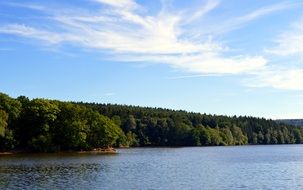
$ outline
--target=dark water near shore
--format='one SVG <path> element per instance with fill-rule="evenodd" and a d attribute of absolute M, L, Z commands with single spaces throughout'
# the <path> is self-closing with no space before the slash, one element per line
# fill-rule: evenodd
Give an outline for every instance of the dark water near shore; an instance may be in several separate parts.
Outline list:
<path fill-rule="evenodd" d="M 119 154 L 113 155 L 90 155 L 68 154 L 63 155 L 53 154 L 10 155 L 0 156 L 0 189 L 113 189 L 227 189 L 303 189 L 303 145 L 274 145 L 272 146 L 254 146 L 220 147 L 178 148 L 146 148 L 120 149 Z"/>

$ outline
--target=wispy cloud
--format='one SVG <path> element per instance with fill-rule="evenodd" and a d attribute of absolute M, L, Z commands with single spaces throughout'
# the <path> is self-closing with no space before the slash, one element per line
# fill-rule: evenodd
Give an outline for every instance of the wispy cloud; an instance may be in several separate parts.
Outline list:
<path fill-rule="evenodd" d="M 104 94 L 104 96 L 108 96 L 107 97 L 116 95 L 116 93 L 112 92 L 108 92 Z"/>
<path fill-rule="evenodd" d="M 253 20 L 271 13 L 275 12 L 292 8 L 297 6 L 297 4 L 287 2 L 283 2 L 283 3 L 274 4 L 270 6 L 263 7 L 255 10 L 243 16 L 241 16 L 238 18 L 234 19 L 233 23 L 235 24 L 233 25 L 238 25 L 243 24 L 245 23 Z"/>
<path fill-rule="evenodd" d="M 211 0 L 213 1 L 206 1 L 208 2 L 199 8 L 201 9 L 199 9 L 193 13 L 193 15 L 188 18 L 187 17 L 187 22 L 189 23 L 191 22 L 199 19 L 214 9 L 219 5 L 219 1 L 215 0 Z"/>
<path fill-rule="evenodd" d="M 51 44 L 55 44 L 63 42 L 66 39 L 64 35 L 52 32 L 46 31 L 45 31 L 28 26 L 17 24 L 10 24 L 0 28 L 0 33 L 14 34 L 15 35 L 26 37 L 33 38 L 47 42 Z"/>
<path fill-rule="evenodd" d="M 299 90 L 303 90 L 303 69 L 276 69 L 278 68 L 273 69 L 267 68 L 269 69 L 262 72 L 260 72 L 252 78 L 245 81 L 245 85 L 252 87 L 272 87 L 278 89 Z"/>
<path fill-rule="evenodd" d="M 303 58 L 303 23 L 303 19 L 299 19 L 291 24 L 287 27 L 274 39 L 274 43 L 273 47 L 265 49 L 264 51 L 269 54 L 273 55 L 277 58 L 278 57 L 287 58 L 287 62 L 283 63 L 282 67 L 278 67 L 272 66 L 267 68 L 265 72 L 261 72 L 255 77 L 251 80 L 246 81 L 247 85 L 255 87 L 271 87 L 279 89 L 298 90 L 303 90 L 303 68 L 299 57 Z"/>
<path fill-rule="evenodd" d="M 195 78 L 206 77 L 217 77 L 222 76 L 224 75 L 216 74 L 197 74 L 195 75 L 185 75 L 173 77 L 167 77 L 167 79 L 175 80 L 178 79 Z"/>
<path fill-rule="evenodd" d="M 132 0 L 95 0 L 93 1 L 97 2 L 111 6 L 117 8 L 122 9 L 120 8 L 125 9 L 135 9 L 139 7 L 139 5 L 135 2 Z"/>
<path fill-rule="evenodd" d="M 42 11 L 46 10 L 45 7 L 40 5 L 28 3 L 24 3 L 10 2 L 6 1 L 8 2 L 1 2 L 5 5 L 16 7 L 25 8 L 35 10 Z"/>
<path fill-rule="evenodd" d="M 287 31 L 282 32 L 275 40 L 275 47 L 267 49 L 266 48 L 266 52 L 281 56 L 298 55 L 302 55 L 303 53 L 303 45 L 302 47 L 303 41 L 303 19 L 301 19 L 291 24 L 290 28 L 286 29 Z"/>
<path fill-rule="evenodd" d="M 52 30 L 36 23 L 35 26 L 13 23 L 6 25 L 0 26 L 0 33 L 10 34 L 29 38 L 39 40 L 51 45 L 56 44 L 68 43 L 81 47 L 93 49 L 104 52 L 110 52 L 114 60 L 127 61 L 144 62 L 162 64 L 167 64 L 172 67 L 194 75 L 249 74 L 266 73 L 275 76 L 277 73 L 267 71 L 267 66 L 268 60 L 261 55 L 254 55 L 244 54 L 234 55 L 228 54 L 229 47 L 209 37 L 209 34 L 201 32 L 195 35 L 195 30 L 186 26 L 202 18 L 221 4 L 217 1 L 209 0 L 194 12 L 187 12 L 183 10 L 171 12 L 164 9 L 153 15 L 147 15 L 142 6 L 132 0 L 91 0 L 101 6 L 100 11 L 91 12 L 85 11 L 62 11 L 59 15 L 58 11 L 43 10 L 40 6 L 30 5 L 34 8 L 38 6 L 37 10 L 46 11 L 50 16 L 46 19 L 52 21 Z M 281 3 L 258 9 L 239 17 L 227 19 L 221 23 L 215 23 L 220 27 L 215 30 L 227 32 L 233 30 L 251 21 L 271 13 L 292 7 L 294 4 Z M 285 84 L 276 85 L 276 82 L 285 80 L 278 78 L 273 81 L 266 80 L 263 74 L 257 76 L 259 83 L 265 83 L 273 87 L 282 88 Z M 301 75 L 292 73 L 293 77 L 301 79 Z M 292 88 L 296 88 L 300 84 L 295 84 Z M 199 41 L 192 36 L 199 36 Z M 287 81 L 293 82 L 292 78 Z"/>
<path fill-rule="evenodd" d="M 242 27 L 257 19 L 259 19 L 267 15 L 284 10 L 290 9 L 298 6 L 298 3 L 297 3 L 281 2 L 283 3 L 279 3 L 264 7 L 259 8 L 251 11 L 243 15 L 242 15 L 231 17 L 224 18 L 225 20 L 226 21 L 220 23 L 220 24 L 216 23 L 207 27 L 207 29 L 201 31 L 202 36 L 203 34 L 208 34 L 217 35 L 233 31 Z"/>

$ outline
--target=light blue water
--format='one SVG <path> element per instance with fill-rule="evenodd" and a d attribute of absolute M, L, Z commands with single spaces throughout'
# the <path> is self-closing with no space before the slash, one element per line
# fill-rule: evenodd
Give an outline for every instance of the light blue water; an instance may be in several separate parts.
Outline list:
<path fill-rule="evenodd" d="M 0 189 L 119 189 L 229 189 L 303 189 L 303 145 L 270 145 L 266 146 L 252 146 L 218 147 L 176 148 L 145 148 L 119 149 L 119 154 L 115 155 L 82 155 L 68 154 L 64 155 L 52 154 L 0 156 Z"/>

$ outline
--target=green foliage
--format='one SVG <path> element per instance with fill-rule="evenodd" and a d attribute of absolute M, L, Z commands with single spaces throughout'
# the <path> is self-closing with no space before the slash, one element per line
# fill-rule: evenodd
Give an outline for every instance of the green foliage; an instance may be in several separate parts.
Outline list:
<path fill-rule="evenodd" d="M 132 146 L 134 147 L 139 146 L 139 143 L 137 139 L 137 135 L 135 133 L 129 132 L 126 134 L 126 141 L 125 146 L 129 147 Z"/>
<path fill-rule="evenodd" d="M 24 96 L 20 96 L 15 99 L 0 92 L 0 151 L 10 150 L 15 148 L 41 152 L 46 152 L 64 150 L 86 150 L 100 147 L 125 146 L 205 146 L 259 144 L 282 144 L 303 143 L 303 132 L 301 128 L 283 124 L 261 118 L 245 117 L 231 117 L 201 114 L 182 111 L 174 111 L 165 109 L 103 104 L 66 102 L 56 101 L 44 99 L 35 99 L 31 100 Z"/>
<path fill-rule="evenodd" d="M 222 139 L 222 144 L 225 145 L 234 145 L 234 138 L 232 133 L 230 129 L 231 128 L 223 127 L 225 128 L 221 128 L 220 131 L 220 135 Z"/>
<path fill-rule="evenodd" d="M 122 138 L 123 134 L 122 130 L 111 120 L 109 118 L 102 115 L 97 112 L 90 112 L 88 118 L 88 124 L 90 127 L 90 131 L 88 141 L 91 146 L 96 147 L 106 147 L 111 146 L 115 144 L 119 138 L 119 137 Z"/>
<path fill-rule="evenodd" d="M 5 132 L 8 124 L 7 125 L 8 116 L 6 112 L 2 110 L 0 110 L 0 137 L 4 138 L 3 137 L 5 136 Z"/>
<path fill-rule="evenodd" d="M 232 126 L 231 128 L 232 136 L 233 134 L 234 144 L 237 145 L 244 145 L 248 143 L 247 135 L 246 137 L 242 132 L 241 128 L 240 128 L 236 126 Z M 269 144 L 271 143 L 266 143 Z"/>
<path fill-rule="evenodd" d="M 1 93 L 0 94 L 0 110 L 4 110 L 9 116 L 8 124 L 12 124 L 12 121 L 16 120 L 19 116 L 21 109 L 21 103 L 19 101 L 12 98 L 5 94 Z"/>
<path fill-rule="evenodd" d="M 22 106 L 21 114 L 20 115 L 18 125 L 14 127 L 15 135 L 19 141 L 18 146 L 21 147 L 25 146 L 32 149 L 36 151 L 41 151 L 41 148 L 36 150 L 37 145 L 40 141 L 42 145 L 42 137 L 46 137 L 50 135 L 54 123 L 57 118 L 57 115 L 60 111 L 56 102 L 48 100 L 42 99 L 33 99 L 33 100 Z M 51 140 L 49 136 L 48 143 L 51 144 Z"/>
<path fill-rule="evenodd" d="M 211 137 L 208 129 L 207 129 L 202 125 L 201 124 L 199 125 L 193 129 L 192 133 L 193 135 L 193 141 L 194 145 L 198 146 L 205 145 L 211 145 Z"/>
<path fill-rule="evenodd" d="M 44 135 L 40 135 L 36 137 L 33 137 L 29 143 L 30 147 L 34 150 L 32 151 L 43 152 L 50 152 L 56 150 L 51 148 L 53 148 L 53 146 L 51 141 L 51 137 L 49 135 L 45 136 Z"/>
<path fill-rule="evenodd" d="M 89 130 L 89 126 L 87 124 L 87 119 L 85 115 L 88 110 L 84 107 L 70 103 L 60 103 L 59 105 L 60 113 L 59 113 L 54 127 L 55 131 L 53 132 L 54 140 L 57 149 L 61 149 L 65 150 L 72 149 L 85 149 L 89 147 L 86 140 L 88 135 Z"/>
<path fill-rule="evenodd" d="M 8 120 L 9 116 L 8 115 L 5 111 L 1 110 L 0 111 L 0 151 L 10 150 L 10 149 L 14 148 L 15 143 L 15 139 L 14 139 L 12 131 L 8 128 Z"/>

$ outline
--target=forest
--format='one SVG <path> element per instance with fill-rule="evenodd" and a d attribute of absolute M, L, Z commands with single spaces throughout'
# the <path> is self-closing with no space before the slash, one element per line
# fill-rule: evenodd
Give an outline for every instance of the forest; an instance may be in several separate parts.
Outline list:
<path fill-rule="evenodd" d="M 97 147 L 128 147 L 161 146 L 173 147 L 178 146 L 214 146 L 270 144 L 298 144 L 303 142 L 303 133 L 302 128 L 265 119 L 245 116 L 235 116 L 231 117 L 188 112 L 180 110 L 174 110 L 159 108 L 151 108 L 135 106 L 77 102 L 65 102 L 40 98 L 30 99 L 25 96 L 21 96 L 14 98 L 0 92 L 0 151 L 6 151 L 19 150 L 37 152 L 53 152 L 71 150 L 90 150 Z"/>

